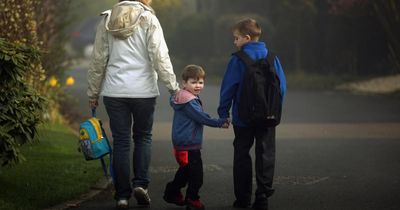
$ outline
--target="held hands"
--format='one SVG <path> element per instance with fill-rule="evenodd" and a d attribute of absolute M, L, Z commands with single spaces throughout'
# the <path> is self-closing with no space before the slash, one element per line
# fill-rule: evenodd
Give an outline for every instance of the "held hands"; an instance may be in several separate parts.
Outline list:
<path fill-rule="evenodd" d="M 179 88 L 175 90 L 169 90 L 170 95 L 173 96 L 181 89 Z"/>
<path fill-rule="evenodd" d="M 225 122 L 221 127 L 221 128 L 225 128 L 225 129 L 229 128 L 230 124 L 230 120 L 228 117 Z"/>

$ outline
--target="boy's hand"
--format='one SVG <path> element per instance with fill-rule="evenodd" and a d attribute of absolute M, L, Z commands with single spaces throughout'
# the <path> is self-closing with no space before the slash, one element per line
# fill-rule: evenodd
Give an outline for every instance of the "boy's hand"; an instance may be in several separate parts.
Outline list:
<path fill-rule="evenodd" d="M 225 128 L 229 128 L 230 124 L 230 120 L 231 119 L 227 118 L 225 123 L 220 127 Z"/>
<path fill-rule="evenodd" d="M 225 123 L 220 127 L 223 128 L 229 128 L 229 123 L 225 122 L 227 123 Z"/>

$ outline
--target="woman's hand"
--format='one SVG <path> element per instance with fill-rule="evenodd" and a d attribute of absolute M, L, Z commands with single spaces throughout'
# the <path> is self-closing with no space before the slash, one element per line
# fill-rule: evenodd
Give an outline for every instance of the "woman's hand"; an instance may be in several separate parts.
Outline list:
<path fill-rule="evenodd" d="M 92 110 L 93 109 L 97 108 L 98 104 L 98 100 L 96 99 L 89 99 L 89 106 Z"/>

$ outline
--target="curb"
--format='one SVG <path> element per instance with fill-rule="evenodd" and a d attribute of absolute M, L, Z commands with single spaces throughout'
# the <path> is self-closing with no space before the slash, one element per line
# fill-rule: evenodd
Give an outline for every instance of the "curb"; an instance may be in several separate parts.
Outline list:
<path fill-rule="evenodd" d="M 71 208 L 79 207 L 81 203 L 82 203 L 92 198 L 102 192 L 108 188 L 112 185 L 112 179 L 110 178 L 103 177 L 92 187 L 91 188 L 89 192 L 83 194 L 78 198 L 73 200 L 67 201 L 61 204 L 59 204 L 49 208 L 44 209 L 46 210 L 63 210 Z"/>

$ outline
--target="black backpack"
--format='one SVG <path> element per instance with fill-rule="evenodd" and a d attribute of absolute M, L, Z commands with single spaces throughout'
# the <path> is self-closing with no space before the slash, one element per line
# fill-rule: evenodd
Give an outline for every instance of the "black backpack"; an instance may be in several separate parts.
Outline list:
<path fill-rule="evenodd" d="M 266 58 L 253 61 L 242 49 L 240 51 L 233 53 L 246 64 L 246 69 L 242 83 L 242 90 L 238 104 L 238 112 L 240 120 L 248 125 L 255 126 L 273 127 L 279 124 L 281 119 L 282 105 L 282 98 L 280 86 L 280 81 L 274 66 L 275 55 L 269 51 Z"/>

